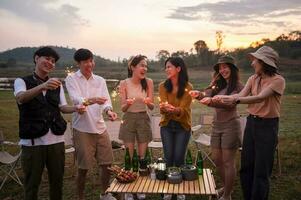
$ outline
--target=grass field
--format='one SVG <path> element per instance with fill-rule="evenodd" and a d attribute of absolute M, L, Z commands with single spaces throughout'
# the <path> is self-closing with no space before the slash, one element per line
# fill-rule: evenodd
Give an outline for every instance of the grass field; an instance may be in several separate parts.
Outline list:
<path fill-rule="evenodd" d="M 271 181 L 270 200 L 294 200 L 301 199 L 301 150 L 300 146 L 301 142 L 301 125 L 300 121 L 301 107 L 301 83 L 297 80 L 293 80 L 287 83 L 287 94 L 283 97 L 282 114 L 280 122 L 279 141 L 279 145 L 281 152 L 282 175 L 278 176 L 275 167 Z M 2 130 L 6 139 L 12 141 L 18 141 L 18 110 L 13 95 L 13 91 L 0 91 L 0 130 Z M 22 199 L 23 189 L 10 180 L 0 192 L 0 200 Z M 99 186 L 97 182 L 97 171 L 92 171 L 89 176 L 86 188 L 86 200 L 98 199 L 99 193 Z M 191 82 L 195 84 L 195 88 L 200 88 L 206 85 L 210 78 L 207 72 L 190 72 Z M 75 177 L 64 179 L 64 199 L 75 199 Z M 193 124 L 196 125 L 201 114 L 212 114 L 213 110 L 194 102 L 192 106 Z M 47 180 L 42 182 L 39 195 L 39 199 L 48 199 L 48 185 Z M 233 200 L 237 200 L 242 199 L 239 183 L 239 178 L 237 175 L 236 185 L 232 197 Z M 150 74 L 150 77 L 160 80 L 164 80 L 164 73 L 160 72 Z M 117 99 L 113 103 L 114 109 L 120 114 L 119 103 Z M 240 114 L 246 115 L 245 106 L 239 105 Z M 16 153 L 18 149 L 11 147 L 5 147 L 9 152 Z M 121 153 L 114 158 L 118 161 L 122 161 L 123 157 Z M 159 196 L 147 196 L 147 199 L 159 199 Z M 188 196 L 187 199 L 200 199 L 200 197 Z M 195 151 L 194 145 L 190 143 L 189 148 Z M 66 168 L 66 174 L 69 175 L 71 170 L 70 168 Z M 71 158 L 67 157 L 67 164 L 71 162 Z M 214 168 L 207 163 L 204 164 L 213 169 L 215 174 Z M 70 119 L 70 115 L 65 115 L 66 120 Z M 248 75 L 244 73 L 243 80 L 245 80 Z M 17 172 L 22 176 L 21 168 Z M 217 180 L 217 186 L 219 183 L 218 176 L 215 176 Z M 159 112 L 157 107 L 154 112 Z M 239 152 L 236 159 L 239 160 Z M 237 161 L 237 166 L 239 166 L 239 161 Z M 155 81 L 156 84 L 160 81 Z M 0 173 L 0 176 L 4 175 Z"/>

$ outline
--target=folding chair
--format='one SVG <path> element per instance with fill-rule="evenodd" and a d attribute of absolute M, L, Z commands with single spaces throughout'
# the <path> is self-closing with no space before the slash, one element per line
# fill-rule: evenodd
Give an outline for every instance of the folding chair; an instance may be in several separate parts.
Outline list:
<path fill-rule="evenodd" d="M 211 130 L 212 128 L 213 116 L 209 115 L 205 115 L 201 116 L 201 124 L 196 126 L 192 128 L 192 133 L 193 137 L 192 138 L 195 144 L 196 144 L 197 150 L 200 150 L 202 153 L 204 162 L 207 158 L 208 161 L 212 163 L 212 165 L 216 167 L 215 163 L 213 161 L 210 157 L 211 152 L 208 149 L 209 146 L 210 148 L 210 136 L 206 134 L 205 135 L 206 128 Z M 195 135 L 198 130 L 202 130 L 202 131 L 199 135 Z"/>
<path fill-rule="evenodd" d="M 115 154 L 119 153 L 123 153 L 125 147 L 122 141 L 118 138 L 119 134 L 120 127 L 121 123 L 121 121 L 117 120 L 115 121 L 107 121 L 105 122 L 107 129 L 108 134 L 109 134 L 112 145 L 113 153 Z M 114 161 L 115 162 L 113 163 L 118 165 L 123 163 L 121 162 L 120 162 Z M 121 157 L 119 156 L 114 156 L 114 158 L 117 157 Z"/>
<path fill-rule="evenodd" d="M 64 166 L 66 167 L 70 167 L 72 168 L 72 172 L 71 176 L 66 177 L 66 178 L 73 177 L 75 174 L 75 160 L 76 162 L 75 150 L 74 146 L 73 139 L 72 127 L 70 122 L 67 123 L 67 128 L 64 134 L 65 148 L 65 152 L 66 156 L 70 154 L 71 154 L 73 159 L 72 162 L 69 166 L 67 165 Z"/>
<path fill-rule="evenodd" d="M 14 156 L 4 150 L 3 144 L 8 143 L 12 143 L 10 142 L 4 141 L 4 138 L 2 132 L 0 132 L 0 143 L 1 147 L 0 152 L 0 171 L 4 173 L 5 174 L 0 186 L 0 190 L 2 189 L 4 185 L 8 178 L 10 178 L 16 182 L 18 184 L 22 186 L 23 185 L 15 170 L 16 168 L 22 152 L 21 148 L 18 154 Z"/>
<path fill-rule="evenodd" d="M 152 137 L 152 141 L 148 144 L 148 146 L 150 149 L 151 156 L 153 159 L 153 149 L 163 149 L 163 145 L 162 143 L 160 131 L 160 127 L 159 124 L 161 120 L 161 116 L 159 115 L 152 115 L 151 118 Z"/>

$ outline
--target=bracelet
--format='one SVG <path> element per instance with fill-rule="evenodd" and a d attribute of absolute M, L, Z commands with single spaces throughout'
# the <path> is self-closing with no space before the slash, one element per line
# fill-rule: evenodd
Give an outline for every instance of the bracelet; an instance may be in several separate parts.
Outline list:
<path fill-rule="evenodd" d="M 240 100 L 238 96 L 235 100 L 235 104 L 240 104 L 241 101 Z"/>

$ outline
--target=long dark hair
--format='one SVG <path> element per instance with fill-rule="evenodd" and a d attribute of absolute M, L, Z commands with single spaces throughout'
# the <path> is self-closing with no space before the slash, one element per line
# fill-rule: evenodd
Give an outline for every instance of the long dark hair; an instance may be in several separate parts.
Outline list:
<path fill-rule="evenodd" d="M 183 59 L 180 57 L 169 57 L 165 62 L 165 68 L 168 61 L 169 62 L 176 67 L 180 67 L 181 69 L 179 73 L 178 80 L 178 87 L 177 98 L 181 98 L 184 94 L 186 85 L 187 85 L 188 81 L 189 80 L 186 66 Z M 164 83 L 164 87 L 166 88 L 167 92 L 171 93 L 173 89 L 173 87 L 172 83 L 170 79 L 167 79 Z"/>
<path fill-rule="evenodd" d="M 133 70 L 132 72 L 131 66 L 132 66 L 136 67 L 139 63 L 142 60 L 146 60 L 147 58 L 146 56 L 142 55 L 137 55 L 133 57 L 129 60 L 128 65 L 128 78 L 132 77 L 133 73 Z M 145 78 L 140 81 L 142 88 L 142 92 L 143 90 L 146 91 L 147 89 L 147 83 L 146 78 Z"/>
<path fill-rule="evenodd" d="M 262 69 L 263 73 L 271 77 L 277 75 L 275 74 L 279 74 L 278 69 L 270 65 L 269 65 L 261 60 L 259 59 L 258 59 L 260 64 L 262 65 Z"/>
<path fill-rule="evenodd" d="M 216 69 L 214 73 L 213 79 L 210 85 L 207 89 L 211 88 L 212 90 L 212 95 L 210 96 L 213 96 L 217 94 L 222 90 L 227 87 L 226 95 L 230 95 L 237 87 L 240 79 L 239 75 L 239 71 L 237 67 L 236 68 L 233 64 L 227 63 L 226 63 L 230 69 L 231 72 L 230 77 L 228 84 L 227 83 L 227 82 L 218 71 L 219 68 Z"/>

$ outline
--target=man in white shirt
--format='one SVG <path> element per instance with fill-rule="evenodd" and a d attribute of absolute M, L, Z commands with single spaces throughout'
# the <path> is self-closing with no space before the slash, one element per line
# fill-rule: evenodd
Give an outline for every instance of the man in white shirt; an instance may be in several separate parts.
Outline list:
<path fill-rule="evenodd" d="M 112 199 L 116 199 L 110 194 L 104 194 L 109 184 L 110 177 L 110 173 L 107 168 L 113 163 L 113 155 L 111 143 L 109 136 L 106 130 L 106 126 L 103 117 L 102 113 L 106 113 L 110 120 L 114 120 L 117 118 L 117 114 L 112 111 L 112 106 L 109 94 L 105 80 L 101 77 L 92 73 L 95 65 L 92 52 L 87 49 L 79 49 L 74 53 L 74 58 L 80 69 L 76 72 L 66 78 L 66 85 L 70 98 L 75 105 L 86 105 L 86 111 L 83 115 L 73 114 L 72 123 L 74 138 L 74 142 L 77 156 L 78 168 L 78 175 L 77 182 L 78 196 L 79 200 L 84 199 L 84 190 L 87 171 L 92 168 L 93 162 L 96 158 L 97 163 L 100 167 L 101 181 L 101 199 L 111 200 Z"/>
<path fill-rule="evenodd" d="M 50 187 L 50 193 L 49 195 L 51 200 L 62 200 L 62 194 L 65 156 L 64 151 L 64 133 L 66 129 L 66 123 L 60 113 L 84 112 L 78 107 L 68 106 L 65 97 L 63 88 L 61 82 L 56 78 L 48 78 L 49 73 L 54 70 L 56 61 L 59 59 L 59 55 L 51 47 L 42 47 L 35 52 L 33 57 L 35 65 L 35 71 L 31 75 L 16 79 L 14 85 L 14 92 L 17 102 L 20 114 L 19 123 L 19 131 L 20 141 L 19 143 L 22 147 L 22 153 L 21 158 L 24 175 L 24 182 L 25 200 L 36 200 L 43 170 L 45 166 L 47 167 Z"/>

